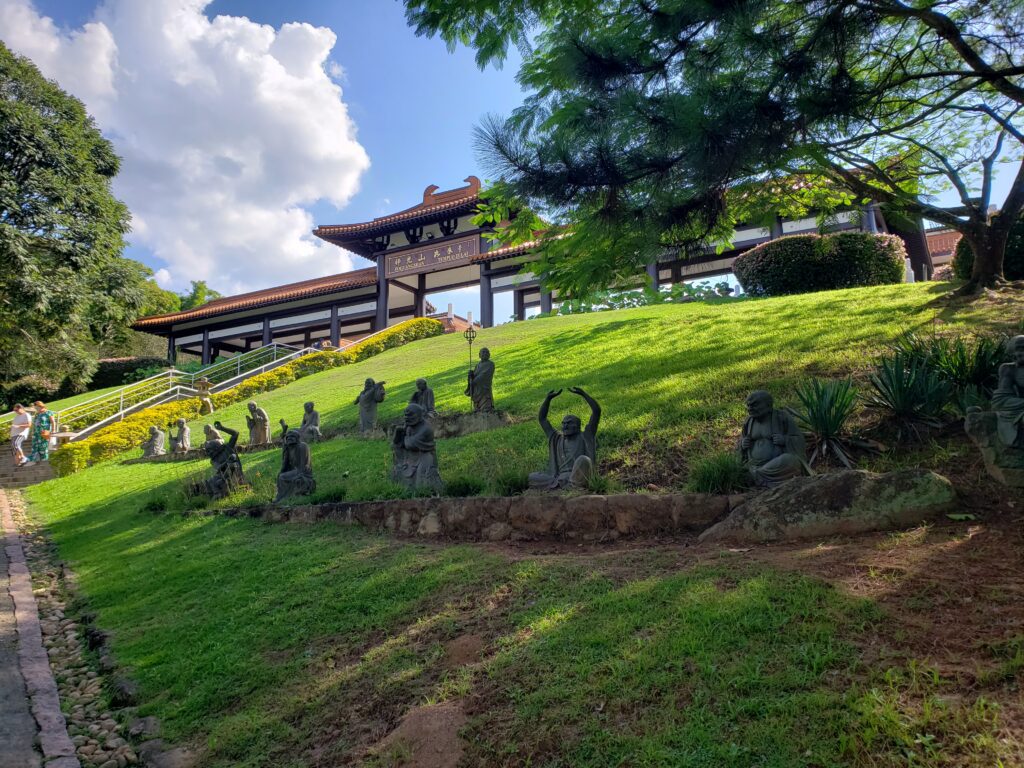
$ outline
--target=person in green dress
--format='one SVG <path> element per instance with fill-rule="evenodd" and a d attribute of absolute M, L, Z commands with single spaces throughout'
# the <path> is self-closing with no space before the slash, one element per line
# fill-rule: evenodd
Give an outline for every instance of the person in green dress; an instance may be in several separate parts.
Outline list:
<path fill-rule="evenodd" d="M 28 461 L 25 466 L 29 466 L 39 462 L 48 460 L 50 443 L 50 439 L 55 423 L 54 414 L 48 410 L 43 402 L 37 400 L 34 404 L 36 414 L 33 420 L 30 434 L 31 446 L 31 453 Z"/>

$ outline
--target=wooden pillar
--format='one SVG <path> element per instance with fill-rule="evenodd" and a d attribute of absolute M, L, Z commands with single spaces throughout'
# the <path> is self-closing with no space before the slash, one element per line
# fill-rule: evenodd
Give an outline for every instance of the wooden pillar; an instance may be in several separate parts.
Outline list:
<path fill-rule="evenodd" d="M 875 216 L 875 203 L 870 203 L 862 209 L 862 220 L 861 229 L 866 232 L 873 233 L 878 233 L 878 228 Z"/>
<path fill-rule="evenodd" d="M 650 281 L 651 287 L 653 290 L 657 290 L 659 285 L 659 269 L 657 261 L 646 264 L 646 272 L 647 276 Z"/>
<path fill-rule="evenodd" d="M 780 216 L 776 215 L 771 223 L 770 232 L 770 239 L 776 239 L 783 236 L 782 224 L 782 220 Z"/>
<path fill-rule="evenodd" d="M 311 330 L 307 329 L 304 333 L 304 339 L 303 346 L 307 348 L 311 346 Z"/>
<path fill-rule="evenodd" d="M 262 340 L 262 345 L 265 346 L 272 344 L 272 336 L 270 322 L 270 318 L 266 317 L 263 319 Z"/>
<path fill-rule="evenodd" d="M 426 274 L 418 274 L 418 286 L 415 293 L 414 306 L 414 317 L 421 318 L 427 316 L 426 305 Z"/>
<path fill-rule="evenodd" d="M 486 267 L 482 266 L 480 280 L 480 323 L 482 328 L 489 328 L 494 326 L 494 303 L 491 277 L 486 273 Z"/>
<path fill-rule="evenodd" d="M 338 347 L 340 343 L 340 335 L 339 324 L 338 307 L 334 304 L 331 308 L 330 321 L 330 342 L 333 347 Z"/>
<path fill-rule="evenodd" d="M 202 363 L 204 366 L 211 364 L 211 347 L 208 329 L 204 329 L 202 339 Z"/>
<path fill-rule="evenodd" d="M 551 292 L 542 288 L 540 295 L 540 309 L 542 313 L 548 314 L 552 312 L 553 305 Z"/>
<path fill-rule="evenodd" d="M 385 274 L 386 260 L 382 254 L 378 259 L 377 267 L 378 277 L 378 289 L 376 303 L 375 330 L 382 330 L 388 327 L 388 321 L 389 285 Z"/>
<path fill-rule="evenodd" d="M 525 308 L 524 291 L 517 289 L 513 291 L 514 299 L 514 316 L 517 321 L 521 321 L 525 320 Z"/>
<path fill-rule="evenodd" d="M 168 337 L 168 350 L 167 355 L 169 364 L 174 365 L 176 361 L 176 350 L 175 337 L 172 332 Z"/>

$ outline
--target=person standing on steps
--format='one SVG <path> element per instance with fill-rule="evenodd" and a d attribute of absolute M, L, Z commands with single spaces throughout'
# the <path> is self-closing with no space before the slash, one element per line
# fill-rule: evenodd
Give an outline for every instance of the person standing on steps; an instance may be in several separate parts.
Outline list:
<path fill-rule="evenodd" d="M 31 453 L 29 459 L 23 466 L 31 466 L 41 461 L 48 461 L 51 434 L 54 428 L 54 418 L 53 413 L 49 411 L 44 403 L 40 401 L 33 402 L 36 414 L 32 421 L 30 433 L 31 437 Z"/>
<path fill-rule="evenodd" d="M 30 432 L 32 421 L 32 417 L 19 402 L 13 409 L 15 415 L 10 427 L 10 437 L 14 466 L 19 467 L 25 465 L 27 460 L 22 447 Z"/>

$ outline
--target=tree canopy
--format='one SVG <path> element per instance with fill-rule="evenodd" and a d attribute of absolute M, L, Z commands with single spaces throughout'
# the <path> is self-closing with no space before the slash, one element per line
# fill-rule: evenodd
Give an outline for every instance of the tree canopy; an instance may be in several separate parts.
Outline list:
<path fill-rule="evenodd" d="M 142 307 L 145 266 L 121 257 L 129 221 L 128 209 L 111 194 L 111 182 L 118 170 L 119 160 L 80 102 L 43 76 L 29 60 L 15 55 L 0 43 L 0 387 L 30 374 L 56 383 L 65 379 L 77 384 L 87 380 L 95 366 L 95 346 L 125 332 Z"/>
<path fill-rule="evenodd" d="M 200 306 L 208 302 L 221 297 L 220 293 L 208 287 L 206 281 L 191 281 L 191 288 L 189 292 L 180 295 L 180 309 L 184 311 L 190 309 Z"/>
<path fill-rule="evenodd" d="M 406 0 L 407 17 L 418 33 L 476 47 L 478 64 L 501 63 L 512 45 L 524 56 L 517 79 L 529 92 L 524 104 L 506 119 L 490 117 L 478 128 L 479 148 L 496 183 L 493 204 L 511 200 L 537 208 L 562 225 L 543 243 L 541 267 L 557 288 L 584 289 L 632 274 L 668 247 L 686 251 L 729 236 L 736 223 L 795 208 L 832 208 L 877 201 L 893 216 L 914 223 L 926 218 L 961 231 L 977 254 L 971 287 L 999 282 L 1007 232 L 1024 207 L 1024 173 L 1019 165 L 1024 139 L 1020 116 L 1024 101 L 1024 6 L 1021 0 L 922 0 L 736 0 L 726 3 L 692 0 Z M 993 199 L 994 174 L 1005 162 L 1013 183 L 1003 201 Z M 939 205 L 936 197 L 949 189 L 959 198 L 953 205 Z M 524 237 L 532 221 L 506 234 Z"/>

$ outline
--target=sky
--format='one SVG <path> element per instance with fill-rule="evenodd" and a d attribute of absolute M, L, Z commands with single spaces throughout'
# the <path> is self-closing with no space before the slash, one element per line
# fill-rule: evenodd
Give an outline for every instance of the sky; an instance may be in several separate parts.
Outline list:
<path fill-rule="evenodd" d="M 478 70 L 468 48 L 450 52 L 440 39 L 418 38 L 406 24 L 399 0 L 38 0 L 0 0 L 0 38 L 83 102 L 124 161 L 113 190 L 134 216 L 126 254 L 152 267 L 161 286 L 181 292 L 199 278 L 226 295 L 367 266 L 371 263 L 311 236 L 314 226 L 360 222 L 419 203 L 424 187 L 457 188 L 469 174 L 482 176 L 472 146 L 472 128 L 488 113 L 508 114 L 524 97 L 514 78 L 519 62 L 513 53 L 503 69 Z M 479 315 L 478 291 L 471 289 L 430 296 L 435 306 Z M 512 314 L 510 295 L 498 295 L 494 315 L 499 321 Z"/>

